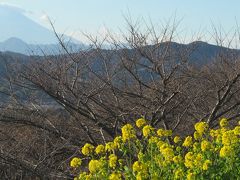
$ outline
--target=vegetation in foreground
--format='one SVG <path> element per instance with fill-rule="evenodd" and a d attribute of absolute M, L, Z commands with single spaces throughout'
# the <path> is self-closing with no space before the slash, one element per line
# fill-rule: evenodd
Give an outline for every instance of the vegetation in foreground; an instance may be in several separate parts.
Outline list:
<path fill-rule="evenodd" d="M 129 179 L 159 179 L 159 177 L 166 179 L 236 179 L 240 177 L 240 120 L 237 126 L 230 126 L 226 118 L 220 119 L 220 128 L 211 130 L 206 122 L 199 122 L 195 124 L 195 131 L 193 135 L 188 136 L 183 139 L 179 136 L 173 136 L 171 130 L 156 129 L 149 125 L 143 117 L 136 121 L 136 128 L 129 124 L 122 126 L 122 135 L 116 137 L 112 142 L 108 142 L 104 144 L 100 144 L 95 147 L 88 143 L 83 146 L 81 150 L 82 154 L 86 157 L 83 161 L 81 158 L 75 157 L 71 160 L 70 165 L 73 171 L 77 175 L 75 179 L 108 179 L 112 180 Z"/>

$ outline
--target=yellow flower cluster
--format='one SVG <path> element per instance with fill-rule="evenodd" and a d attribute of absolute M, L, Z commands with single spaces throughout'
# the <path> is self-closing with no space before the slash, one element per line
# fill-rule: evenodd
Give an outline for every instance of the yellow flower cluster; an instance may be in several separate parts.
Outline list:
<path fill-rule="evenodd" d="M 234 134 L 238 136 L 240 135 L 240 126 L 236 126 L 233 131 L 234 131 Z"/>
<path fill-rule="evenodd" d="M 90 144 L 85 144 L 82 149 L 82 154 L 87 157 L 84 162 L 79 158 L 73 158 L 69 164 L 75 172 L 79 169 L 79 175 L 74 180 L 80 180 L 87 179 L 91 180 L 98 179 L 120 180 L 127 179 L 134 179 L 138 180 L 147 179 L 189 179 L 187 180 L 200 179 L 223 179 L 227 177 L 230 179 L 238 179 L 240 176 L 240 126 L 239 124 L 232 128 L 228 124 L 228 120 L 224 118 L 220 120 L 219 129 L 210 129 L 206 122 L 199 122 L 194 125 L 195 133 L 185 137 L 176 136 L 172 136 L 172 130 L 157 129 L 148 124 L 145 119 L 141 118 L 136 121 L 137 128 L 142 135 L 137 137 L 135 128 L 131 125 L 127 124 L 122 127 L 122 133 L 111 141 L 104 144 L 100 144 L 95 147 Z M 88 165 L 87 171 L 80 170 L 82 164 L 89 164 Z"/>
<path fill-rule="evenodd" d="M 132 166 L 133 173 L 135 174 L 137 180 L 145 179 L 144 177 L 146 176 L 147 172 L 147 165 L 138 161 L 135 161 Z"/>
<path fill-rule="evenodd" d="M 101 161 L 97 160 L 91 160 L 89 163 L 89 171 L 92 173 L 96 173 L 98 170 L 102 168 L 103 164 Z"/>
<path fill-rule="evenodd" d="M 144 138 L 145 137 L 147 137 L 151 135 L 154 130 L 154 129 L 151 125 L 148 125 L 144 126 L 142 130 Z"/>
<path fill-rule="evenodd" d="M 236 136 L 233 130 L 230 130 L 225 132 L 222 134 L 222 144 L 226 146 L 230 146 L 233 145 L 238 142 L 238 139 L 237 134 Z"/>
<path fill-rule="evenodd" d="M 107 144 L 106 142 L 105 149 L 108 153 L 109 152 L 114 151 L 115 147 L 114 142 L 108 142 Z"/>
<path fill-rule="evenodd" d="M 109 157 L 109 167 L 114 168 L 116 167 L 117 163 L 117 156 L 115 154 L 111 154 Z"/>
<path fill-rule="evenodd" d="M 185 163 L 184 163 L 187 168 L 193 168 L 194 166 L 194 161 L 193 161 L 195 158 L 194 154 L 192 153 L 194 152 L 188 152 L 185 156 Z"/>
<path fill-rule="evenodd" d="M 96 154 L 101 154 L 105 153 L 105 149 L 104 145 L 101 144 L 97 146 L 95 150 Z"/>
<path fill-rule="evenodd" d="M 201 136 L 202 136 L 205 131 L 206 133 L 206 131 L 208 128 L 209 127 L 207 123 L 205 122 L 200 122 L 196 123 L 194 127 L 195 127 L 196 132 Z"/>
<path fill-rule="evenodd" d="M 94 146 L 88 143 L 87 143 L 83 146 L 82 150 L 82 154 L 85 155 L 90 155 L 94 150 Z"/>
<path fill-rule="evenodd" d="M 125 142 L 132 139 L 136 138 L 136 133 L 132 125 L 131 124 L 127 124 L 123 126 L 122 129 L 122 138 L 124 142 Z"/>
<path fill-rule="evenodd" d="M 226 127 L 228 124 L 228 120 L 226 118 L 222 118 L 220 121 L 220 126 L 222 127 Z"/>
<path fill-rule="evenodd" d="M 208 170 L 209 166 L 213 163 L 209 160 L 206 160 L 203 165 L 202 169 L 204 170 Z"/>
<path fill-rule="evenodd" d="M 133 172 L 138 172 L 142 171 L 143 168 L 141 163 L 139 161 L 135 161 L 133 164 L 133 168 L 132 166 Z"/>
<path fill-rule="evenodd" d="M 171 136 L 172 135 L 172 131 L 170 130 L 158 129 L 157 132 L 158 136 L 162 137 L 167 136 Z"/>
<path fill-rule="evenodd" d="M 183 146 L 188 147 L 192 146 L 193 142 L 193 140 L 191 136 L 187 136 L 184 141 Z"/>
<path fill-rule="evenodd" d="M 166 161 L 167 160 L 172 160 L 174 156 L 174 150 L 170 147 L 162 147 L 164 148 L 160 148 L 160 150 L 162 154 Z"/>
<path fill-rule="evenodd" d="M 121 173 L 117 172 L 119 173 L 113 172 L 111 175 L 110 173 L 109 180 L 122 180 Z"/>
<path fill-rule="evenodd" d="M 136 120 L 136 126 L 139 128 L 145 125 L 146 124 L 146 120 L 143 118 L 139 118 L 141 119 Z"/>
<path fill-rule="evenodd" d="M 82 160 L 79 158 L 75 157 L 71 160 L 70 165 L 71 167 L 75 168 L 81 166 Z"/>
<path fill-rule="evenodd" d="M 174 143 L 176 143 L 176 144 L 180 142 L 181 140 L 180 136 L 175 136 L 174 139 Z"/>
<path fill-rule="evenodd" d="M 116 148 L 120 148 L 122 143 L 122 137 L 121 136 L 117 136 L 116 138 L 115 136 L 114 142 L 113 140 L 114 145 Z"/>
<path fill-rule="evenodd" d="M 232 148 L 230 147 L 232 146 L 223 146 L 220 151 L 220 157 L 227 157 L 233 155 L 234 152 Z"/>
<path fill-rule="evenodd" d="M 204 139 L 201 143 L 201 149 L 203 152 L 209 150 L 211 147 L 211 143 L 209 141 L 205 140 Z"/>

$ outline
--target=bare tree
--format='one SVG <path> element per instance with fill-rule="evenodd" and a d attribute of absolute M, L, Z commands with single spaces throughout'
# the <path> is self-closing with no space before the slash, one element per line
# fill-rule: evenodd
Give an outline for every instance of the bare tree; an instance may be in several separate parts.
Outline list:
<path fill-rule="evenodd" d="M 1 125 L 0 132 L 3 138 L 1 139 L 0 166 L 5 168 L 0 173 L 7 179 L 14 171 L 16 177 L 23 178 L 29 176 L 41 178 L 71 178 L 67 164 L 72 155 L 79 154 L 79 147 L 87 142 L 94 144 L 103 143 L 120 133 L 122 124 L 133 123 L 136 118 L 143 116 L 148 119 L 152 126 L 172 129 L 177 133 L 185 134 L 192 131 L 192 125 L 197 121 L 205 120 L 214 128 L 217 124 L 217 120 L 222 117 L 234 119 L 240 116 L 239 111 L 240 104 L 239 93 L 239 52 L 227 48 L 221 47 L 213 58 L 212 63 L 199 66 L 194 61 L 193 55 L 198 49 L 198 43 L 183 45 L 174 42 L 176 38 L 177 23 L 169 23 L 158 30 L 150 23 L 142 32 L 140 24 L 127 21 L 128 33 L 124 33 L 120 39 L 110 33 L 100 40 L 88 35 L 87 36 L 92 43 L 88 49 L 75 53 L 69 53 L 67 46 L 52 27 L 64 53 L 53 56 L 28 56 L 26 61 L 13 61 L 16 57 L 10 56 L 8 60 L 4 55 L 5 75 L 1 77 L 2 86 L 0 88 L 0 92 L 6 101 L 1 104 L 0 121 Z M 107 42 L 109 48 L 104 48 Z"/>

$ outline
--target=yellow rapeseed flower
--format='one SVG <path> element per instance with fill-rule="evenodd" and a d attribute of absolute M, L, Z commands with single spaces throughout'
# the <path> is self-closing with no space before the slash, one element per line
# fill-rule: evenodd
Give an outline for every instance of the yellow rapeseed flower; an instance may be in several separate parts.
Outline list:
<path fill-rule="evenodd" d="M 203 152 L 209 149 L 210 149 L 211 145 L 211 143 L 209 141 L 205 140 L 204 139 L 201 143 L 201 149 Z"/>
<path fill-rule="evenodd" d="M 94 146 L 88 143 L 86 143 L 82 148 L 82 154 L 87 156 L 91 154 L 94 150 Z"/>
<path fill-rule="evenodd" d="M 165 130 L 160 128 L 160 129 L 157 130 L 157 135 L 161 137 L 164 136 L 164 132 Z"/>
<path fill-rule="evenodd" d="M 210 136 L 214 138 L 215 138 L 221 135 L 221 130 L 219 129 L 213 130 L 215 129 L 211 129 L 210 132 Z"/>
<path fill-rule="evenodd" d="M 226 118 L 222 118 L 220 121 L 220 123 L 219 123 L 221 127 L 225 127 L 228 126 L 228 120 Z"/>
<path fill-rule="evenodd" d="M 172 136 L 172 130 L 165 130 L 165 136 Z"/>
<path fill-rule="evenodd" d="M 139 161 L 135 161 L 133 164 L 132 168 L 133 170 L 133 172 L 140 172 L 142 169 L 142 165 Z"/>
<path fill-rule="evenodd" d="M 187 175 L 187 180 L 194 180 L 195 179 L 195 175 L 193 173 L 189 172 Z"/>
<path fill-rule="evenodd" d="M 209 160 L 206 160 L 203 164 L 202 170 L 203 169 L 204 170 L 208 170 L 209 166 L 213 163 Z"/>
<path fill-rule="evenodd" d="M 194 155 L 193 152 L 188 152 L 185 156 L 185 162 L 184 163 L 187 168 L 193 168 L 194 166 L 194 161 L 193 163 L 194 159 Z"/>
<path fill-rule="evenodd" d="M 164 148 L 163 148 L 161 152 L 166 160 L 172 160 L 174 156 L 174 152 L 172 148 L 168 147 Z"/>
<path fill-rule="evenodd" d="M 192 145 L 193 141 L 191 136 L 187 136 L 184 141 L 182 145 L 186 147 L 190 147 Z"/>
<path fill-rule="evenodd" d="M 182 161 L 182 157 L 179 155 L 175 156 L 173 158 L 174 163 L 178 164 L 179 163 Z"/>
<path fill-rule="evenodd" d="M 236 126 L 234 129 L 234 134 L 239 136 L 240 134 L 240 126 Z"/>
<path fill-rule="evenodd" d="M 195 130 L 200 134 L 198 135 L 202 136 L 204 132 L 208 129 L 209 126 L 208 125 L 206 122 L 199 122 L 197 123 L 196 123 L 194 127 L 195 127 Z"/>
<path fill-rule="evenodd" d="M 104 145 L 100 144 L 102 145 L 98 145 L 95 150 L 96 155 L 97 154 L 101 154 L 105 153 L 105 149 Z"/>
<path fill-rule="evenodd" d="M 198 142 L 194 142 L 193 145 L 193 151 L 195 152 L 199 151 L 199 149 L 200 143 Z"/>
<path fill-rule="evenodd" d="M 122 176 L 121 173 L 117 172 L 113 172 L 111 175 L 110 173 L 109 180 L 122 180 Z"/>
<path fill-rule="evenodd" d="M 171 136 L 172 134 L 172 130 L 165 130 L 160 128 L 160 130 L 159 128 L 157 132 L 158 136 L 162 137 L 165 136 Z"/>
<path fill-rule="evenodd" d="M 150 143 L 148 144 L 158 143 L 159 140 L 158 137 L 153 136 L 151 137 L 150 137 L 148 141 Z"/>
<path fill-rule="evenodd" d="M 184 176 L 184 171 L 181 169 L 177 169 L 174 173 L 174 179 L 182 179 Z"/>
<path fill-rule="evenodd" d="M 143 174 L 143 172 L 142 174 L 141 172 L 137 174 L 136 179 L 137 180 L 143 180 L 144 179 Z"/>
<path fill-rule="evenodd" d="M 91 173 L 95 173 L 102 168 L 103 165 L 101 161 L 97 160 L 91 160 L 89 163 L 88 168 L 89 166 L 89 170 Z"/>
<path fill-rule="evenodd" d="M 234 154 L 234 153 L 233 149 L 229 146 L 223 146 L 220 151 L 220 157 L 228 157 Z"/>
<path fill-rule="evenodd" d="M 114 142 L 110 142 L 106 143 L 105 147 L 105 151 L 109 152 L 114 151 L 115 147 Z"/>
<path fill-rule="evenodd" d="M 70 166 L 75 168 L 81 166 L 82 160 L 79 158 L 75 157 L 71 160 L 70 165 Z"/>
<path fill-rule="evenodd" d="M 116 167 L 117 163 L 117 156 L 115 154 L 111 154 L 109 157 L 109 167 L 114 168 Z"/>
<path fill-rule="evenodd" d="M 228 131 L 227 127 L 223 127 L 220 129 L 221 135 L 226 132 Z"/>
<path fill-rule="evenodd" d="M 196 140 L 200 140 L 202 137 L 202 135 L 196 131 L 194 133 L 194 139 Z"/>
<path fill-rule="evenodd" d="M 86 174 L 85 180 L 92 180 L 93 178 L 92 174 L 88 174 L 87 176 Z"/>
<path fill-rule="evenodd" d="M 85 172 L 81 173 L 80 172 L 78 179 L 86 179 L 87 173 Z"/>
<path fill-rule="evenodd" d="M 177 143 L 176 144 L 180 142 L 181 140 L 182 139 L 178 136 L 175 136 L 173 141 L 175 142 L 173 143 Z"/>
<path fill-rule="evenodd" d="M 146 124 L 146 120 L 144 118 L 140 118 L 136 120 L 136 126 L 139 128 L 145 125 Z"/>
<path fill-rule="evenodd" d="M 195 157 L 194 161 L 194 165 L 197 167 L 201 167 L 202 165 L 202 158 L 203 160 L 202 154 L 198 153 Z"/>
<path fill-rule="evenodd" d="M 158 146 L 161 153 L 166 148 L 169 147 L 169 144 L 165 142 L 162 143 L 161 146 Z M 159 144 L 160 145 L 160 144 Z"/>
<path fill-rule="evenodd" d="M 159 140 L 157 144 L 157 148 L 158 146 L 159 150 L 161 146 L 166 143 L 167 142 L 165 142 L 161 140 Z"/>
<path fill-rule="evenodd" d="M 125 142 L 131 139 L 136 138 L 136 133 L 132 125 L 131 124 L 127 124 L 123 126 L 121 130 L 122 130 L 122 136 L 123 142 Z"/>
<path fill-rule="evenodd" d="M 214 130 L 215 129 L 210 129 L 206 123 L 202 122 L 195 124 L 195 129 L 194 136 L 188 136 L 182 139 L 178 136 L 172 137 L 172 132 L 169 130 L 160 129 L 157 131 L 152 126 L 148 125 L 141 118 L 136 121 L 136 125 L 141 128 L 144 137 L 138 138 L 135 130 L 132 125 L 128 124 L 122 127 L 122 136 L 115 137 L 113 141 L 105 144 L 105 146 L 101 144 L 96 147 L 87 143 L 81 148 L 82 154 L 89 156 L 88 170 L 86 172 L 82 172 L 85 168 L 82 169 L 80 173 L 76 171 L 78 167 L 81 167 L 82 160 L 76 157 L 70 160 L 70 165 L 74 174 L 79 173 L 73 180 L 84 179 L 88 180 L 93 179 L 101 179 L 118 180 L 128 178 L 134 178 L 138 180 L 149 179 L 157 180 L 158 179 L 192 179 L 192 180 L 203 177 L 207 177 L 213 173 L 211 169 L 224 165 L 224 161 L 230 162 L 234 165 L 238 158 L 240 138 L 240 125 L 235 126 L 234 128 L 228 127 L 228 123 L 227 119 L 222 119 L 220 123 L 221 124 L 221 128 Z M 124 154 L 132 147 L 136 157 L 134 161 Z M 171 136 L 170 138 L 175 144 L 173 145 L 167 140 L 166 136 Z M 226 173 L 229 173 L 231 168 L 226 169 Z M 218 177 L 221 178 L 221 174 L 217 174 Z M 125 143 L 127 141 L 131 142 L 131 144 Z M 120 157 L 125 159 L 119 159 Z M 131 164 L 129 168 L 129 163 Z"/>
<path fill-rule="evenodd" d="M 115 137 L 113 142 L 115 147 L 116 148 L 120 148 L 121 146 L 122 141 L 122 137 L 120 136 L 116 136 L 118 137 Z"/>
<path fill-rule="evenodd" d="M 220 128 L 222 129 L 212 130 L 211 129 L 210 134 L 214 139 L 215 137 L 215 141 L 218 143 L 221 143 L 222 139 L 222 132 L 226 130 L 225 128 Z"/>
<path fill-rule="evenodd" d="M 224 132 L 222 136 L 222 144 L 227 146 L 232 145 L 233 145 L 238 142 L 238 139 L 237 134 L 236 136 L 233 130 L 229 130 L 229 131 Z"/>
<path fill-rule="evenodd" d="M 88 174 L 85 172 L 81 173 L 80 172 L 78 179 L 80 180 L 84 180 L 82 179 L 87 180 L 91 180 L 93 178 L 92 175 L 93 174 Z M 74 180 L 75 180 L 75 179 L 74 178 Z"/>
<path fill-rule="evenodd" d="M 145 125 L 143 128 L 142 133 L 143 131 L 143 136 L 146 137 L 147 137 L 152 134 L 152 133 L 154 129 L 151 125 Z"/>

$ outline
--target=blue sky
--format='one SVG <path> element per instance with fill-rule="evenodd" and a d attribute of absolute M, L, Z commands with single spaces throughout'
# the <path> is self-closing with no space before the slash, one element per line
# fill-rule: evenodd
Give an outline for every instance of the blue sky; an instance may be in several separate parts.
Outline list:
<path fill-rule="evenodd" d="M 233 0 L 229 1 L 225 0 L 0 0 L 0 2 L 15 5 L 25 10 L 28 16 L 45 26 L 49 28 L 49 24 L 45 20 L 46 15 L 50 17 L 54 22 L 55 26 L 58 31 L 70 34 L 75 31 L 75 36 L 82 38 L 76 33 L 79 31 L 89 32 L 93 34 L 97 32 L 97 31 L 101 33 L 106 27 L 114 31 L 125 26 L 125 22 L 123 16 L 130 14 L 133 19 L 141 18 L 150 19 L 155 23 L 166 21 L 176 13 L 177 20 L 181 20 L 180 30 L 189 33 L 193 33 L 201 31 L 204 32 L 210 32 L 212 23 L 217 26 L 221 25 L 226 31 L 230 30 L 231 28 L 235 27 L 236 23 L 240 21 L 240 13 L 239 9 L 240 5 L 240 0 Z"/>

